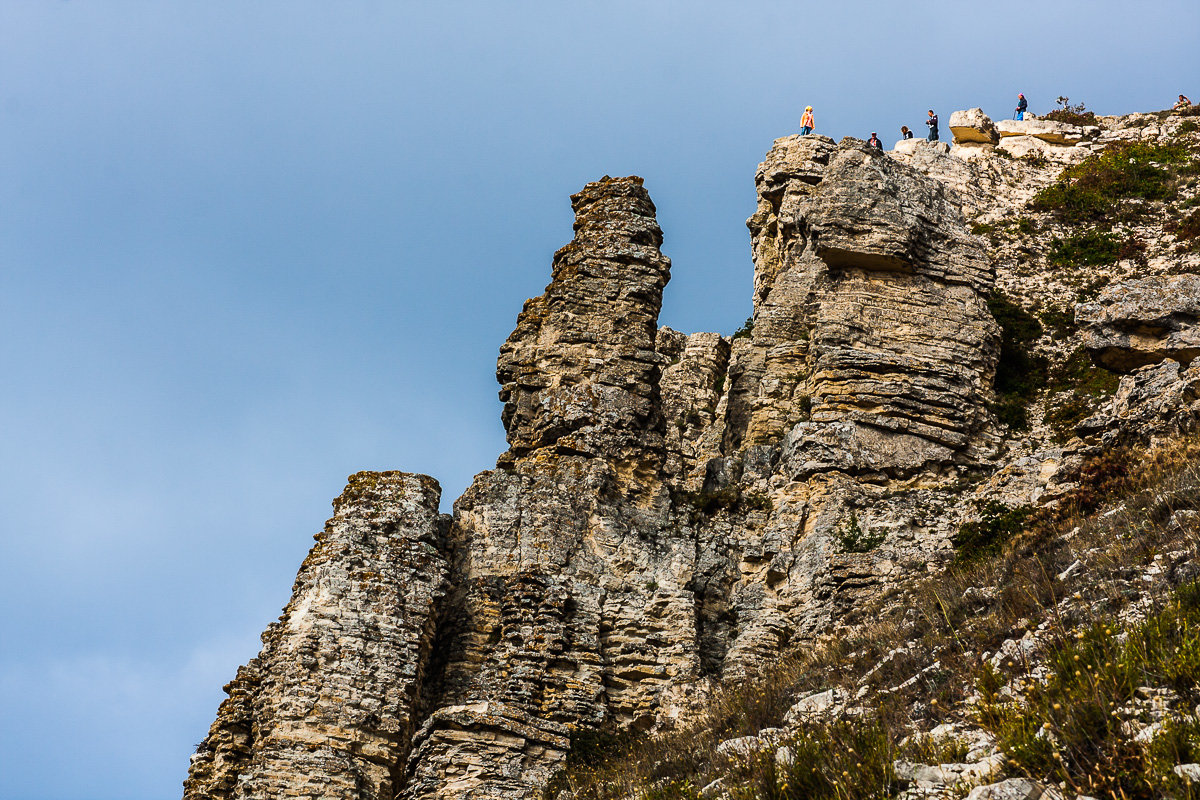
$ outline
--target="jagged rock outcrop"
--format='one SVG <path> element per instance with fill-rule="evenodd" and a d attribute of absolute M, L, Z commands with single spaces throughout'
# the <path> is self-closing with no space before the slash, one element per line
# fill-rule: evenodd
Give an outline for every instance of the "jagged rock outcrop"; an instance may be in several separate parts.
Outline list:
<path fill-rule="evenodd" d="M 1097 363 L 1111 370 L 1124 373 L 1169 358 L 1187 365 L 1200 353 L 1200 275 L 1157 276 L 1117 283 L 1105 288 L 1095 301 L 1076 306 L 1076 318 L 1083 328 L 1086 346 Z"/>
<path fill-rule="evenodd" d="M 301 567 L 291 598 L 281 618 L 263 633 L 263 649 L 225 689 L 229 696 L 193 759 L 184 794 L 187 800 L 250 798 L 328 798 L 354 800 L 392 798 L 403 781 L 403 767 L 414 731 L 427 710 L 426 686 L 440 601 L 446 592 L 448 571 L 444 539 L 447 520 L 439 515 L 440 486 L 427 476 L 389 472 L 355 474 L 334 505 L 335 513 Z"/>
<path fill-rule="evenodd" d="M 806 450 L 822 450 L 827 435 L 854 441 L 854 460 L 840 465 L 845 471 L 908 474 L 927 466 L 963 463 L 977 457 L 986 440 L 986 398 L 995 364 L 998 331 L 983 299 L 993 278 L 980 240 L 968 234 L 957 205 L 947 199 L 945 186 L 852 139 L 836 145 L 820 136 L 779 139 L 757 174 L 759 209 L 749 221 L 756 266 L 754 327 L 749 347 L 734 351 L 727 448 L 779 442 L 792 430 L 790 449 L 807 462 Z"/>
<path fill-rule="evenodd" d="M 978 108 L 956 111 L 951 114 L 949 124 L 956 145 L 971 143 L 994 145 L 1000 141 L 1000 134 L 995 123 L 984 113 L 982 109 Z"/>
<path fill-rule="evenodd" d="M 1078 289 L 1027 281 L 1024 263 L 1000 262 L 966 226 L 1011 217 L 1066 164 L 1116 140 L 1160 141 L 1178 128 L 1154 121 L 1066 131 L 1051 125 L 997 125 L 975 108 L 951 116 L 955 145 L 908 140 L 886 155 L 857 140 L 795 135 L 777 140 L 757 170 L 758 209 L 749 220 L 754 268 L 754 316 L 733 338 L 657 327 L 670 268 L 652 203 L 639 178 L 603 178 L 574 195 L 575 238 L 556 254 L 545 294 L 526 303 L 496 365 L 509 448 L 455 503 L 453 518 L 438 515 L 438 486 L 425 476 L 373 472 L 355 475 L 300 573 L 285 615 L 265 632 L 263 653 L 240 670 L 185 784 L 185 798 L 329 797 L 365 800 L 534 797 L 560 767 L 579 731 L 662 728 L 692 712 L 714 682 L 754 674 L 786 650 L 847 628 L 865 602 L 947 562 L 962 522 L 980 519 L 982 506 L 1053 504 L 1090 450 L 1189 429 L 1200 416 L 1198 276 L 1185 275 L 1116 284 L 1076 310 L 1080 341 L 1104 367 L 1126 372 L 1115 395 L 1069 418 L 1083 440 L 1007 435 L 989 412 L 1000 334 L 985 301 L 1002 263 L 1005 286 L 1020 285 L 1034 310 L 1078 296 Z M 1055 152 L 1054 158 L 1014 159 L 997 151 L 1023 141 Z"/>
<path fill-rule="evenodd" d="M 1166 359 L 1158 363 L 1144 366 L 1122 377 L 1117 393 L 1097 413 L 1082 421 L 1077 428 L 1081 436 L 1096 439 L 1105 446 L 1134 443 L 1143 444 L 1157 437 L 1176 435 L 1193 430 L 1200 417 L 1200 362 L 1195 361 L 1188 367 L 1183 367 L 1176 360 Z"/>
<path fill-rule="evenodd" d="M 696 671 L 695 614 L 689 588 L 696 545 L 685 533 L 668 525 L 669 494 L 661 472 L 666 456 L 659 379 L 664 359 L 655 349 L 661 292 L 670 275 L 652 205 L 640 178 L 603 179 L 574 196 L 576 239 L 556 254 L 552 281 L 542 297 L 529 300 L 500 356 L 498 372 L 510 447 L 495 470 L 481 474 L 457 503 L 450 535 L 455 591 L 450 601 L 441 705 L 422 729 L 410 768 L 409 798 L 522 798 L 542 785 L 566 754 L 566 725 L 650 727 L 673 705 L 667 692 L 690 681 Z"/>
<path fill-rule="evenodd" d="M 669 278 L 669 260 L 658 250 L 663 238 L 654 216 L 655 209 L 639 178 L 605 179 L 587 186 L 571 199 L 576 215 L 574 240 L 555 254 L 551 283 L 543 296 L 529 300 L 518 317 L 517 328 L 501 350 L 497 370 L 511 459 L 548 446 L 560 453 L 578 453 L 640 460 L 658 455 L 661 445 L 657 384 L 661 361 L 654 348 L 662 291 Z"/>

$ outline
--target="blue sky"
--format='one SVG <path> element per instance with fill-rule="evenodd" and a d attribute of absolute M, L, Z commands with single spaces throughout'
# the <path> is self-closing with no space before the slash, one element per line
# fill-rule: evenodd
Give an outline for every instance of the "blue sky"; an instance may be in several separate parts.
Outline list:
<path fill-rule="evenodd" d="M 814 105 L 819 134 L 896 137 L 901 123 L 923 132 L 924 111 L 981 106 L 995 117 L 1009 116 L 1019 90 L 1042 112 L 1062 93 L 1104 114 L 1169 107 L 1179 92 L 1200 95 L 1194 36 L 1200 16 L 1196 2 L 935 3 L 659 2 L 119 2 L 0 0 L 0 371 L 3 375 L 0 544 L 0 796 L 17 800 L 178 797 L 192 747 L 203 737 L 229 680 L 288 598 L 294 573 L 350 472 L 396 468 L 434 475 L 445 487 L 444 508 L 504 449 L 494 359 L 525 298 L 542 293 L 553 251 L 571 238 L 570 194 L 601 175 L 640 174 L 656 203 L 673 269 L 661 322 L 683 330 L 733 331 L 749 314 L 752 269 L 744 221 L 754 210 L 753 172 L 774 138 L 796 131 L 802 106 Z"/>

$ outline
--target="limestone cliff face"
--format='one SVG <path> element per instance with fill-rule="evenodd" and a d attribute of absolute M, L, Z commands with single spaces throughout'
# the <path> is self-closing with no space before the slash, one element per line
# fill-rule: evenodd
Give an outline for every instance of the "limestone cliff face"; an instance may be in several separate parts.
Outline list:
<path fill-rule="evenodd" d="M 779 140 L 758 170 L 759 208 L 749 222 L 756 268 L 754 329 L 748 346 L 736 352 L 726 448 L 777 442 L 787 435 L 794 477 L 826 470 L 834 464 L 845 471 L 908 474 L 933 466 L 971 463 L 986 442 L 986 401 L 998 351 L 998 330 L 984 302 L 994 278 L 980 239 L 969 234 L 957 205 L 948 200 L 945 186 L 865 145 L 849 139 L 840 146 L 821 136 L 793 137 Z"/>
<path fill-rule="evenodd" d="M 603 178 L 574 195 L 575 238 L 556 254 L 546 292 L 526 303 L 497 363 L 509 450 L 456 501 L 452 517 L 439 515 L 437 483 L 424 476 L 380 472 L 354 475 L 300 572 L 285 614 L 264 633 L 262 653 L 240 670 L 192 763 L 184 798 L 332 797 L 359 800 L 534 797 L 552 779 L 580 731 L 664 728 L 686 717 L 714 683 L 753 673 L 791 648 L 844 628 L 864 599 L 945 564 L 961 522 L 979 518 L 978 502 L 1052 503 L 1090 447 L 1185 430 L 1200 418 L 1200 374 L 1195 274 L 1119 282 L 1075 309 L 1079 347 L 1124 376 L 1115 395 L 1073 429 L 1083 438 L 1060 443 L 1012 434 L 990 413 L 1001 332 L 986 303 L 997 286 L 1009 288 L 1030 308 L 1077 297 L 1052 276 L 1034 285 L 1013 252 L 970 233 L 967 226 L 1010 214 L 1066 165 L 1126 133 L 1117 125 L 1090 130 L 995 125 L 977 109 L 951 117 L 955 146 L 908 143 L 885 155 L 858 141 L 792 136 L 777 140 L 756 172 L 758 207 L 748 222 L 754 267 L 753 326 L 734 338 L 659 328 L 658 315 L 670 272 L 654 207 L 639 178 Z M 1037 149 L 1037 160 L 995 155 L 1004 147 Z"/>
<path fill-rule="evenodd" d="M 357 473 L 335 503 L 335 513 L 301 567 L 291 598 L 281 618 L 266 630 L 260 655 L 239 671 L 209 733 L 193 758 L 183 797 L 191 799 L 319 797 L 346 800 L 391 797 L 404 782 L 403 767 L 415 727 L 427 712 L 426 686 L 435 633 L 435 612 L 447 589 L 446 519 L 437 514 L 441 488 L 427 476 L 392 473 Z"/>
<path fill-rule="evenodd" d="M 419 736 L 408 797 L 515 797 L 542 786 L 565 755 L 567 726 L 598 727 L 607 723 L 649 728 L 667 703 L 664 691 L 689 680 L 696 666 L 692 597 L 688 587 L 696 545 L 685 533 L 667 524 L 670 501 L 662 470 L 666 453 L 659 386 L 662 357 L 656 352 L 657 318 L 669 272 L 651 202 L 639 178 L 603 179 L 574 196 L 576 239 L 555 255 L 553 278 L 544 295 L 528 302 L 501 353 L 498 370 L 510 448 L 494 471 L 481 474 L 456 505 L 451 535 L 454 582 L 442 702 Z"/>

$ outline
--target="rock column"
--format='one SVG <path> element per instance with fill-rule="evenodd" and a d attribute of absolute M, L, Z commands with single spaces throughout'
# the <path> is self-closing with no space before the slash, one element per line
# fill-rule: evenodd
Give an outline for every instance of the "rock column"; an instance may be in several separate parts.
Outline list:
<path fill-rule="evenodd" d="M 447 563 L 443 554 L 445 526 L 437 514 L 441 488 L 427 476 L 391 472 L 355 474 L 335 505 L 335 513 L 301 567 L 291 597 L 280 620 L 265 630 L 262 653 L 239 671 L 209 733 L 193 757 L 184 800 L 310 798 L 345 800 L 391 800 L 403 781 L 403 767 L 421 716 L 439 604 L 446 591 Z"/>
<path fill-rule="evenodd" d="M 543 295 L 526 303 L 512 335 L 501 349 L 497 373 L 510 447 L 495 470 L 481 474 L 456 505 L 452 530 L 454 594 L 450 617 L 459 621 L 449 656 L 442 703 L 418 736 L 407 798 L 524 798 L 539 790 L 561 763 L 569 747 L 568 727 L 652 726 L 669 705 L 665 692 L 695 675 L 696 654 L 693 597 L 688 589 L 695 550 L 693 539 L 668 526 L 669 497 L 661 475 L 665 457 L 659 382 L 663 359 L 656 351 L 657 318 L 669 272 L 652 203 L 637 177 L 592 182 L 573 198 L 576 238 L 555 255 L 551 282 Z"/>

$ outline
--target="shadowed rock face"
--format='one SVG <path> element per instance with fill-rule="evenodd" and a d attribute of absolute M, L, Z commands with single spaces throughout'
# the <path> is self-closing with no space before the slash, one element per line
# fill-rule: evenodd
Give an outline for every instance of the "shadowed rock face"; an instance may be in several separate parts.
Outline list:
<path fill-rule="evenodd" d="M 218 798 L 335 798 L 343 800 L 391 799 L 404 778 L 402 768 L 416 726 L 427 711 L 423 692 L 432 650 L 437 607 L 447 588 L 447 562 L 443 552 L 446 521 L 437 514 L 441 488 L 427 476 L 390 472 L 356 474 L 335 504 L 335 514 L 302 565 L 284 615 L 263 633 L 263 649 L 226 688 L 228 694 L 208 735 L 193 758 L 183 797 L 196 800 Z"/>
<path fill-rule="evenodd" d="M 1152 277 L 1118 283 L 1104 289 L 1096 301 L 1078 304 L 1075 316 L 1084 329 L 1086 346 L 1097 363 L 1110 370 L 1125 373 L 1169 358 L 1186 366 L 1200 353 L 1200 275 L 1185 275 Z"/>
<path fill-rule="evenodd" d="M 779 139 L 758 170 L 759 208 L 749 221 L 755 262 L 755 314 L 751 346 L 737 353 L 726 443 L 729 452 L 745 445 L 779 443 L 787 435 L 794 477 L 830 469 L 903 475 L 929 467 L 971 461 L 986 442 L 985 402 L 998 351 L 998 330 L 982 299 L 993 279 L 980 239 L 969 235 L 956 204 L 947 200 L 944 186 L 853 139 L 838 145 L 820 136 Z M 824 463 L 830 437 L 849 444 L 836 463 Z"/>

